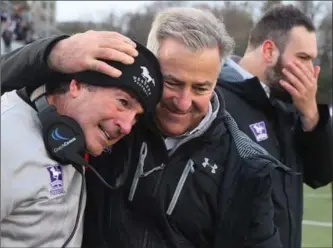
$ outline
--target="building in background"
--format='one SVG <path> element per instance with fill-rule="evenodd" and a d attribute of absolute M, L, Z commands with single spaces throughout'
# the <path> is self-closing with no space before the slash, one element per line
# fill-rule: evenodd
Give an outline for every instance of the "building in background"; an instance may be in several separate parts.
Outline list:
<path fill-rule="evenodd" d="M 0 1 L 0 11 L 1 13 L 8 12 L 11 10 L 11 5 L 10 1 Z"/>
<path fill-rule="evenodd" d="M 0 3 L 1 25 L 1 54 L 14 50 L 23 45 L 28 44 L 37 39 L 61 33 L 56 28 L 56 1 L 13 1 L 1 0 Z"/>
<path fill-rule="evenodd" d="M 34 23 L 35 31 L 36 32 L 38 37 L 44 37 L 52 35 L 56 33 L 60 33 L 56 29 L 55 27 L 56 23 L 56 1 L 27 1 L 27 2 L 29 6 L 31 18 L 33 23 Z"/>

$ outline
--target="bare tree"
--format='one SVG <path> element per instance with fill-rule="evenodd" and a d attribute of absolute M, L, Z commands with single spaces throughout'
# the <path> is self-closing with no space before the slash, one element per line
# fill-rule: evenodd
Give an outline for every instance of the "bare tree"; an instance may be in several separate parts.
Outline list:
<path fill-rule="evenodd" d="M 72 22 L 63 22 L 57 23 L 57 29 L 61 30 L 60 31 L 69 35 L 71 35 L 76 33 L 83 32 L 87 31 L 91 29 L 96 30 L 96 24 L 92 22 L 84 22 L 78 21 L 74 21 Z"/>
<path fill-rule="evenodd" d="M 300 1 L 296 1 L 296 6 L 298 6 L 306 15 L 310 17 L 310 18 L 317 26 L 319 22 L 320 24 L 320 18 L 324 15 L 325 15 L 326 10 L 325 6 L 324 1 L 306 1 L 298 0 Z"/>
<path fill-rule="evenodd" d="M 318 28 L 318 33 L 320 49 L 319 53 L 321 64 L 322 64 L 330 68 L 332 68 L 332 12 L 331 12 L 324 17 L 319 27 Z"/>
<path fill-rule="evenodd" d="M 151 3 L 142 7 L 140 11 L 134 13 L 130 12 L 125 13 L 121 19 L 121 23 L 123 23 L 123 27 L 122 32 L 129 37 L 136 40 L 142 44 L 146 44 L 148 35 L 154 18 L 157 12 L 167 8 L 187 5 L 186 1 L 176 1 L 172 2 L 168 1 L 157 1 L 152 3 Z"/>
<path fill-rule="evenodd" d="M 282 4 L 282 1 L 263 1 L 260 9 L 262 15 L 272 7 L 275 5 Z"/>
<path fill-rule="evenodd" d="M 242 57 L 244 53 L 247 46 L 249 36 L 254 23 L 252 16 L 252 12 L 250 6 L 243 5 L 237 4 L 228 4 L 220 8 L 212 9 L 212 12 L 219 18 L 223 18 L 226 28 L 231 36 L 234 38 L 236 45 L 234 53 Z"/>
<path fill-rule="evenodd" d="M 148 34 L 150 30 L 151 26 L 155 13 L 153 12 L 147 12 L 142 14 L 138 13 L 128 13 L 123 16 L 122 21 L 125 25 L 124 29 L 123 30 L 124 35 L 128 36 L 130 38 L 135 40 L 140 43 L 145 45 L 147 41 Z"/>
<path fill-rule="evenodd" d="M 318 56 L 320 62 L 321 70 L 319 77 L 318 86 L 318 101 L 325 103 L 332 102 L 332 92 L 333 94 L 332 85 L 332 9 L 331 12 L 325 15 L 321 23 L 318 28 L 317 35 L 318 33 L 318 45 L 319 49 Z"/>

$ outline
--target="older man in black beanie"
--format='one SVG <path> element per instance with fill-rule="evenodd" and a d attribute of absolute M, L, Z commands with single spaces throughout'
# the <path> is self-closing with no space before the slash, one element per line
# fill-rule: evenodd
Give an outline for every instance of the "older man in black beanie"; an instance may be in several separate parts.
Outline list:
<path fill-rule="evenodd" d="M 136 42 L 136 47 L 139 53 L 139 54 L 135 59 L 133 64 L 127 65 L 119 62 L 111 61 L 104 61 L 108 64 L 122 71 L 122 75 L 117 78 L 113 78 L 105 74 L 94 71 L 89 71 L 79 72 L 73 75 L 73 78 L 78 81 L 97 86 L 113 87 L 117 87 L 130 92 L 137 98 L 144 108 L 144 111 L 148 113 L 154 110 L 162 94 L 162 73 L 161 75 L 159 64 L 156 58 L 147 48 Z"/>
<path fill-rule="evenodd" d="M 86 201 L 86 194 L 84 176 L 81 179 L 82 167 L 69 159 L 76 144 L 82 139 L 86 151 L 93 156 L 99 155 L 107 148 L 129 133 L 136 122 L 139 115 L 150 112 L 154 109 L 162 94 L 162 78 L 158 62 L 154 55 L 141 45 L 137 44 L 138 54 L 133 64 L 125 65 L 115 62 L 106 62 L 124 72 L 120 78 L 112 78 L 93 71 L 86 71 L 69 75 L 64 75 L 49 81 L 57 81 L 34 89 L 6 92 L 1 98 L 1 211 L 1 247 L 80 247 L 82 240 L 82 222 Z M 63 161 L 58 152 L 66 155 Z M 71 132 L 67 130 L 73 130 L 74 137 L 70 136 Z"/>

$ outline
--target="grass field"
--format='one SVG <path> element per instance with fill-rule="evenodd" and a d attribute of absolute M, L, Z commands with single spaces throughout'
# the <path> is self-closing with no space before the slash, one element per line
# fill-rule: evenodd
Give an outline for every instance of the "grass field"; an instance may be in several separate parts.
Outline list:
<path fill-rule="evenodd" d="M 302 248 L 332 248 L 332 209 L 331 184 L 329 186 L 315 190 L 312 189 L 304 185 L 304 206 L 303 229 Z"/>

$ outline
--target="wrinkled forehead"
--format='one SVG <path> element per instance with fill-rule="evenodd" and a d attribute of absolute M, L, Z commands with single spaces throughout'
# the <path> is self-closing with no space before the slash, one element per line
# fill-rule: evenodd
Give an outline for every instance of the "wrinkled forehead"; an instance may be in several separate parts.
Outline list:
<path fill-rule="evenodd" d="M 109 87 L 109 88 L 112 92 L 112 96 L 115 97 L 122 97 L 127 98 L 125 99 L 129 101 L 133 104 L 139 104 L 141 107 L 141 103 L 138 98 L 135 94 L 134 92 L 129 89 L 113 87 Z M 108 91 L 104 91 L 106 95 L 107 93 L 108 95 Z M 103 90 L 103 88 L 100 89 Z"/>
<path fill-rule="evenodd" d="M 297 54 L 302 53 L 306 54 L 313 59 L 317 57 L 317 44 L 316 33 L 314 32 L 309 31 L 304 27 L 294 27 L 289 33 L 288 40 L 287 40 L 284 52 L 290 54 Z"/>

